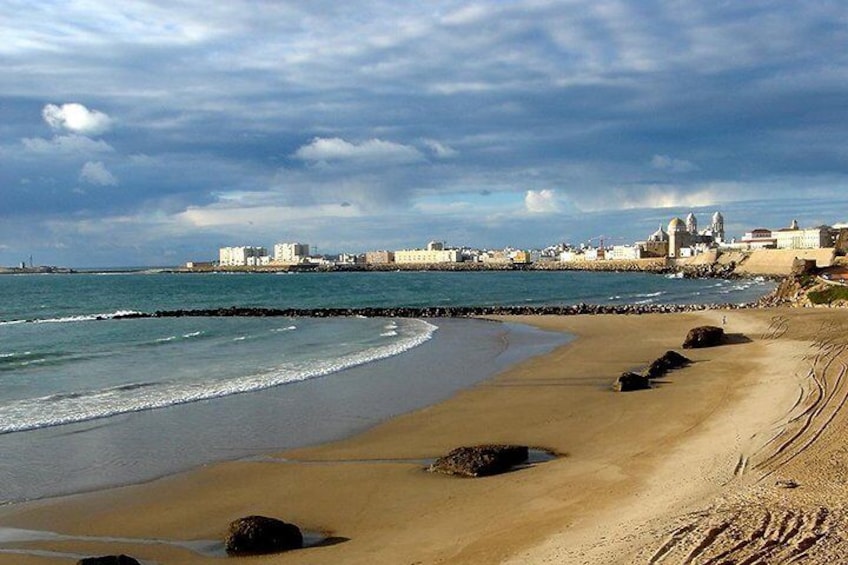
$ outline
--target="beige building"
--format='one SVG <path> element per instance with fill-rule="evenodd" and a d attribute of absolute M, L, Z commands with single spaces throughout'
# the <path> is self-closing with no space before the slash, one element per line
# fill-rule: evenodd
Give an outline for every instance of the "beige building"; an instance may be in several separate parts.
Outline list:
<path fill-rule="evenodd" d="M 426 249 L 425 250 L 417 249 L 415 250 L 399 250 L 394 252 L 395 263 L 400 264 L 429 264 L 452 263 L 457 263 L 461 261 L 460 251 L 456 249 L 436 249 L 432 250 Z"/>
<path fill-rule="evenodd" d="M 686 223 L 679 218 L 673 218 L 668 225 L 668 256 L 674 258 L 679 257 L 681 248 L 691 245 L 691 235 L 687 228 Z"/>
<path fill-rule="evenodd" d="M 381 250 L 379 251 L 370 251 L 365 253 L 365 263 L 369 265 L 378 265 L 394 263 L 395 261 L 394 252 L 390 251 Z"/>
<path fill-rule="evenodd" d="M 805 229 L 783 229 L 771 232 L 778 249 L 811 249 L 833 247 L 833 237 L 831 230 L 828 226 L 820 226 L 820 227 Z"/>

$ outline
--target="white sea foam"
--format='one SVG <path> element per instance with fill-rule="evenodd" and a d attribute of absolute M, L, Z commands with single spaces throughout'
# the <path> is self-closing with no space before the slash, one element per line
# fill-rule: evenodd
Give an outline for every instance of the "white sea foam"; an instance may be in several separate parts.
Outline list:
<path fill-rule="evenodd" d="M 281 328 L 276 328 L 271 330 L 271 332 L 277 333 L 281 332 L 285 332 L 292 331 L 296 330 L 298 328 L 294 325 L 292 325 L 287 327 Z"/>
<path fill-rule="evenodd" d="M 0 325 L 11 325 L 25 323 L 34 323 L 38 324 L 47 323 L 64 323 L 90 321 L 95 320 L 112 319 L 117 317 L 138 314 L 138 312 L 130 310 L 119 310 L 114 312 L 109 313 L 87 314 L 70 316 L 53 318 L 46 318 L 27 320 L 12 320 L 0 322 Z"/>
<path fill-rule="evenodd" d="M 393 337 L 398 335 L 397 331 L 391 330 L 390 330 L 380 334 L 381 337 Z"/>
<path fill-rule="evenodd" d="M 231 341 L 245 341 L 247 338 L 247 336 L 241 336 L 237 337 L 236 337 Z"/>
<path fill-rule="evenodd" d="M 159 338 L 155 340 L 155 342 L 160 343 L 170 342 L 175 340 L 178 337 L 174 335 L 163 338 Z"/>
<path fill-rule="evenodd" d="M 638 294 L 634 295 L 638 298 L 652 298 L 660 296 L 664 294 L 665 293 L 661 291 L 657 291 L 659 292 Z M 637 304 L 641 302 L 636 302 Z"/>
<path fill-rule="evenodd" d="M 182 337 L 187 339 L 195 337 L 197 337 L 203 334 L 203 332 L 201 331 L 197 331 L 188 333 L 182 335 Z"/>
<path fill-rule="evenodd" d="M 141 385 L 126 385 L 100 390 L 76 393 L 63 397 L 55 395 L 38 398 L 21 400 L 0 408 L 0 434 L 85 421 L 125 413 L 148 410 L 254 391 L 328 375 L 356 366 L 401 354 L 430 340 L 438 327 L 423 320 L 406 320 L 399 325 L 399 338 L 391 343 L 348 354 L 337 358 L 326 358 L 281 365 L 268 371 L 225 380 L 182 383 L 178 382 L 149 383 Z"/>

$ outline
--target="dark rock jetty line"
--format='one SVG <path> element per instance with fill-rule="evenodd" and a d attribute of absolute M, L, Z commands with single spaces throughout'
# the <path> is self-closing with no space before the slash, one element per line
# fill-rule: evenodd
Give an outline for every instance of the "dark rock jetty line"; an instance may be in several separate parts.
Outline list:
<path fill-rule="evenodd" d="M 732 310 L 756 307 L 756 304 L 697 304 L 681 305 L 677 304 L 607 305 L 584 304 L 551 306 L 478 306 L 430 307 L 368 307 L 307 309 L 293 308 L 282 309 L 251 307 L 231 307 L 208 309 L 193 309 L 163 310 L 150 313 L 138 312 L 119 315 L 115 319 L 159 318 L 182 317 L 310 317 L 314 318 L 347 317 L 447 318 L 457 318 L 502 315 L 555 315 L 559 316 L 597 314 L 643 314 L 691 312 L 717 309 Z"/>

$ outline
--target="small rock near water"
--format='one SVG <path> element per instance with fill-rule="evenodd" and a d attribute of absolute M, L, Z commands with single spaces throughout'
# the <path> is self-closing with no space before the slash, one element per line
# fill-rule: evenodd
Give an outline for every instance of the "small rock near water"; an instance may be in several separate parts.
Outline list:
<path fill-rule="evenodd" d="M 709 347 L 720 345 L 724 342 L 725 336 L 724 331 L 721 327 L 711 326 L 701 326 L 691 329 L 688 333 L 682 347 L 685 349 Z"/>
<path fill-rule="evenodd" d="M 77 565 L 140 565 L 140 562 L 133 558 L 122 554 L 120 555 L 114 555 L 95 557 L 84 558 L 77 561 Z"/>
<path fill-rule="evenodd" d="M 620 392 L 624 392 L 648 389 L 650 388 L 649 378 L 647 376 L 630 372 L 625 372 L 620 375 L 613 385 L 613 390 Z"/>
<path fill-rule="evenodd" d="M 428 470 L 445 474 L 472 477 L 490 476 L 508 471 L 513 467 L 526 462 L 529 456 L 529 450 L 527 446 L 511 445 L 479 445 L 481 446 L 460 447 L 453 450 L 445 456 L 438 458 Z"/>
<path fill-rule="evenodd" d="M 225 549 L 229 555 L 254 555 L 275 553 L 303 547 L 303 537 L 299 528 L 295 525 L 287 523 L 277 519 L 261 516 L 248 516 L 234 521 L 229 525 L 228 532 L 225 542 Z"/>

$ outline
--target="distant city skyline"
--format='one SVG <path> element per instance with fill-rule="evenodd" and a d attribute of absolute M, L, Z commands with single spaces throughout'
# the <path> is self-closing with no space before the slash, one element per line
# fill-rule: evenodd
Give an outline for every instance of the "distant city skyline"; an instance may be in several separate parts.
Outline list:
<path fill-rule="evenodd" d="M 197 2 L 69 3 L 49 0 L 35 4 L 1 3 L 3 80 L 0 88 L 0 266 L 26 261 L 64 266 L 173 265 L 213 258 L 218 247 L 300 240 L 326 253 L 410 248 L 434 239 L 481 248 L 540 248 L 560 242 L 578 243 L 600 235 L 630 241 L 641 240 L 674 215 L 724 213 L 728 239 L 760 227 L 779 228 L 796 218 L 802 226 L 848 221 L 848 106 L 848 53 L 843 27 L 845 8 L 837 3 L 724 3 L 639 1 L 389 2 Z"/>

